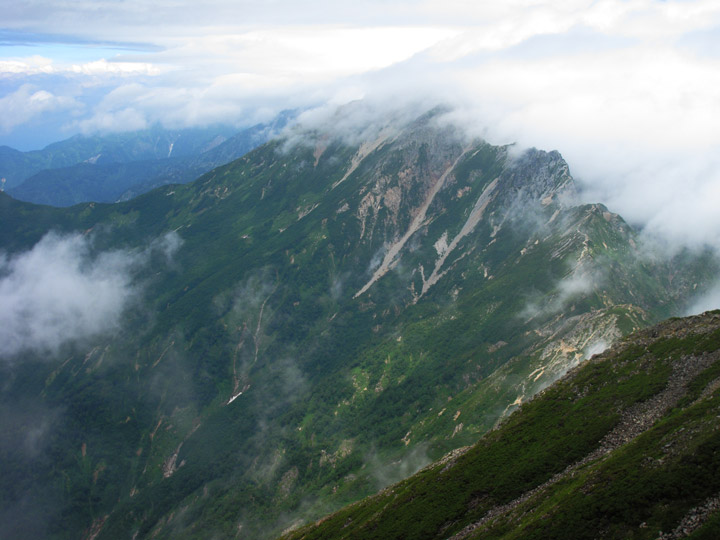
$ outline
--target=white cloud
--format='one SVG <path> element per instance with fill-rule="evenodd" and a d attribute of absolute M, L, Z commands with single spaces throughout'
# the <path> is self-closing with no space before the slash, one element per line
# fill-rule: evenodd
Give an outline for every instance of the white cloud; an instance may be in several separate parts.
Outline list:
<path fill-rule="evenodd" d="M 14 92 L 0 98 L 0 131 L 9 132 L 15 127 L 28 121 L 45 112 L 60 109 L 73 109 L 78 107 L 78 103 L 71 97 L 58 96 L 29 84 L 24 84 Z"/>
<path fill-rule="evenodd" d="M 57 62 L 43 56 L 36 55 L 30 57 L 0 59 L 0 77 L 12 75 L 23 75 L 28 76 L 41 74 L 98 76 L 99 75 L 122 76 L 159 75 L 162 71 L 161 67 L 145 62 L 135 62 L 109 61 L 104 58 L 83 63 L 71 63 Z"/>
<path fill-rule="evenodd" d="M 0 60 L 0 76 L 15 75 L 19 74 L 28 75 L 41 74 L 39 73 L 49 74 L 55 71 L 52 65 L 52 60 L 38 55 L 25 58 L 9 58 L 4 60 Z"/>
<path fill-rule="evenodd" d="M 107 133 L 141 130 L 148 127 L 148 123 L 144 115 L 133 107 L 127 107 L 117 111 L 111 110 L 97 111 L 91 118 L 78 121 L 76 125 L 80 128 L 81 132 L 85 134 L 90 134 L 98 132 Z"/>
<path fill-rule="evenodd" d="M 335 77 L 359 73 L 388 66 L 408 58 L 414 54 L 458 33 L 458 30 L 428 26 L 424 27 L 358 27 L 350 25 L 308 25 L 301 27 L 297 26 L 267 27 L 250 30 L 238 29 L 230 34 L 214 33 L 192 36 L 177 43 L 173 40 L 168 41 L 168 50 L 156 54 L 157 58 L 167 62 L 194 65 L 210 60 L 207 71 L 214 72 L 220 68 L 217 74 L 238 73 L 264 74 L 270 76 Z"/>
<path fill-rule="evenodd" d="M 155 241 L 146 252 L 108 251 L 97 254 L 92 252 L 91 242 L 87 237 L 77 234 L 65 236 L 49 233 L 29 251 L 0 259 L 0 357 L 9 357 L 28 350 L 44 353 L 55 353 L 62 345 L 117 330 L 121 327 L 122 315 L 139 297 L 141 289 L 134 279 L 135 271 L 147 262 L 151 251 L 156 250 L 168 260 L 181 244 L 178 236 L 173 233 Z"/>
<path fill-rule="evenodd" d="M 105 58 L 81 64 L 73 64 L 69 66 L 58 69 L 64 71 L 66 70 L 73 73 L 87 75 L 103 75 L 107 74 L 123 76 L 146 75 L 157 75 L 162 71 L 159 67 L 150 63 L 136 62 L 108 62 Z"/>
<path fill-rule="evenodd" d="M 585 297 L 598 290 L 605 278 L 601 266 L 593 267 L 586 265 L 581 265 L 576 267 L 565 277 L 557 283 L 552 294 L 541 298 L 534 299 L 528 303 L 521 313 L 521 317 L 531 319 L 537 316 L 545 316 L 554 314 L 564 310 L 573 302 Z"/>

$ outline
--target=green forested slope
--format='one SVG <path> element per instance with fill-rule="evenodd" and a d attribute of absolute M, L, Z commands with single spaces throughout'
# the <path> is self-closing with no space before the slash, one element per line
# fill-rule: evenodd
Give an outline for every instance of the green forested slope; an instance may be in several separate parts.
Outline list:
<path fill-rule="evenodd" d="M 31 537 L 161 538 L 272 537 L 286 528 L 321 516 L 404 477 L 448 451 L 472 443 L 531 396 L 597 350 L 629 332 L 681 310 L 693 291 L 701 291 L 716 268 L 711 258 L 681 254 L 671 260 L 645 257 L 633 229 L 602 205 L 579 205 L 569 169 L 558 153 L 531 150 L 519 156 L 436 124 L 429 114 L 407 125 L 387 127 L 353 143 L 318 133 L 302 133 L 301 144 L 275 141 L 184 186 L 166 186 L 120 205 L 86 204 L 62 210 L 23 204 L 1 195 L 0 240 L 8 261 L 34 246 L 48 230 L 71 235 L 87 247 L 90 262 L 118 252 L 136 262 L 125 271 L 134 295 L 117 324 L 104 333 L 62 344 L 50 352 L 24 349 L 1 363 L 5 382 L 0 397 L 7 417 L 32 419 L 41 426 L 33 452 L 25 451 L 28 438 L 17 430 L 0 449 L 0 459 L 18 473 L 0 480 L 5 510 L 0 525 Z M 567 453 L 581 455 L 595 435 Z"/>
<path fill-rule="evenodd" d="M 671 320 L 649 330 L 637 332 L 566 376 L 514 413 L 510 418 L 472 447 L 453 454 L 408 479 L 310 526 L 290 534 L 286 538 L 543 538 L 716 538 L 719 532 L 720 474 L 720 312 L 709 312 L 701 316 Z"/>

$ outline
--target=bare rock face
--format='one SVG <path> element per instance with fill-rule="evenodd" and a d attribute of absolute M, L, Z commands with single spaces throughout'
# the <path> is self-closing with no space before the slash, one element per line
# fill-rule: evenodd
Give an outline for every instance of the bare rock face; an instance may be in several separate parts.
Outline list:
<path fill-rule="evenodd" d="M 492 147 L 480 140 L 468 141 L 456 129 L 435 127 L 427 120 L 410 125 L 402 135 L 373 145 L 374 152 L 362 154 L 362 166 L 357 161 L 360 153 L 356 154 L 349 170 L 361 181 L 360 198 L 355 214 L 360 224 L 359 240 L 376 248 L 383 257 L 373 270 L 372 277 L 356 293 L 356 297 L 365 293 L 379 280 L 403 260 L 412 265 L 420 280 L 419 285 L 411 284 L 413 302 L 428 292 L 447 272 L 453 261 L 463 257 L 477 247 L 470 244 L 470 235 L 475 235 L 482 221 L 493 231 L 484 242 L 490 243 L 504 225 L 514 226 L 521 221 L 525 226 L 533 220 L 543 223 L 554 221 L 561 210 L 575 204 L 576 189 L 567 165 L 558 152 L 547 152 L 530 149 L 516 156 L 505 147 Z M 449 214 L 460 219 L 452 236 L 447 228 L 436 233 L 436 223 L 446 221 Z M 439 256 L 434 260 L 415 256 L 414 252 L 427 251 L 428 244 L 433 245 Z M 445 246 L 441 253 L 437 248 L 438 242 Z"/>

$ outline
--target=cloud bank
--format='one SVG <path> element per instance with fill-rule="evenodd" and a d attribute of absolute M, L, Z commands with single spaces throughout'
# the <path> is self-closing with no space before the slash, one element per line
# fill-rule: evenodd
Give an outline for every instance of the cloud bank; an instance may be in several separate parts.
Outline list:
<path fill-rule="evenodd" d="M 45 90 L 39 89 L 30 84 L 24 84 L 15 91 L 0 98 L 0 132 L 10 133 L 14 128 L 46 112 L 61 109 L 70 110 L 78 106 L 77 102 L 72 97 L 62 96 L 57 96 Z"/>
<path fill-rule="evenodd" d="M 179 238 L 173 234 L 160 239 L 144 252 L 116 251 L 93 253 L 91 240 L 79 234 L 62 236 L 51 232 L 28 251 L 0 259 L 0 358 L 8 358 L 27 351 L 48 354 L 55 354 L 63 345 L 118 331 L 122 325 L 122 315 L 140 298 L 142 287 L 135 277 L 137 270 L 147 263 L 153 250 L 168 258 L 179 246 Z"/>

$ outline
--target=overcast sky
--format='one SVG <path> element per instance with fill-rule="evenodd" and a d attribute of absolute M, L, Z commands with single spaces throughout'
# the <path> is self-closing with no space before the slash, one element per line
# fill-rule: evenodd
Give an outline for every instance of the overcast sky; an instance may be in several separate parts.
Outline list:
<path fill-rule="evenodd" d="M 682 243 L 720 245 L 720 87 L 720 3 L 716 0 L 535 0 L 433 0 L 377 1 L 283 0 L 159 0 L 151 3 L 139 0 L 32 0 L 4 2 L 0 34 L 0 143 L 23 149 L 35 148 L 72 134 L 137 129 L 159 122 L 171 128 L 225 121 L 243 125 L 269 118 L 284 108 L 337 104 L 364 97 L 395 103 L 411 99 L 449 102 L 457 106 L 456 120 L 494 143 L 517 142 L 521 145 L 560 150 L 583 185 L 588 200 L 602 201 L 631 221 Z"/>

